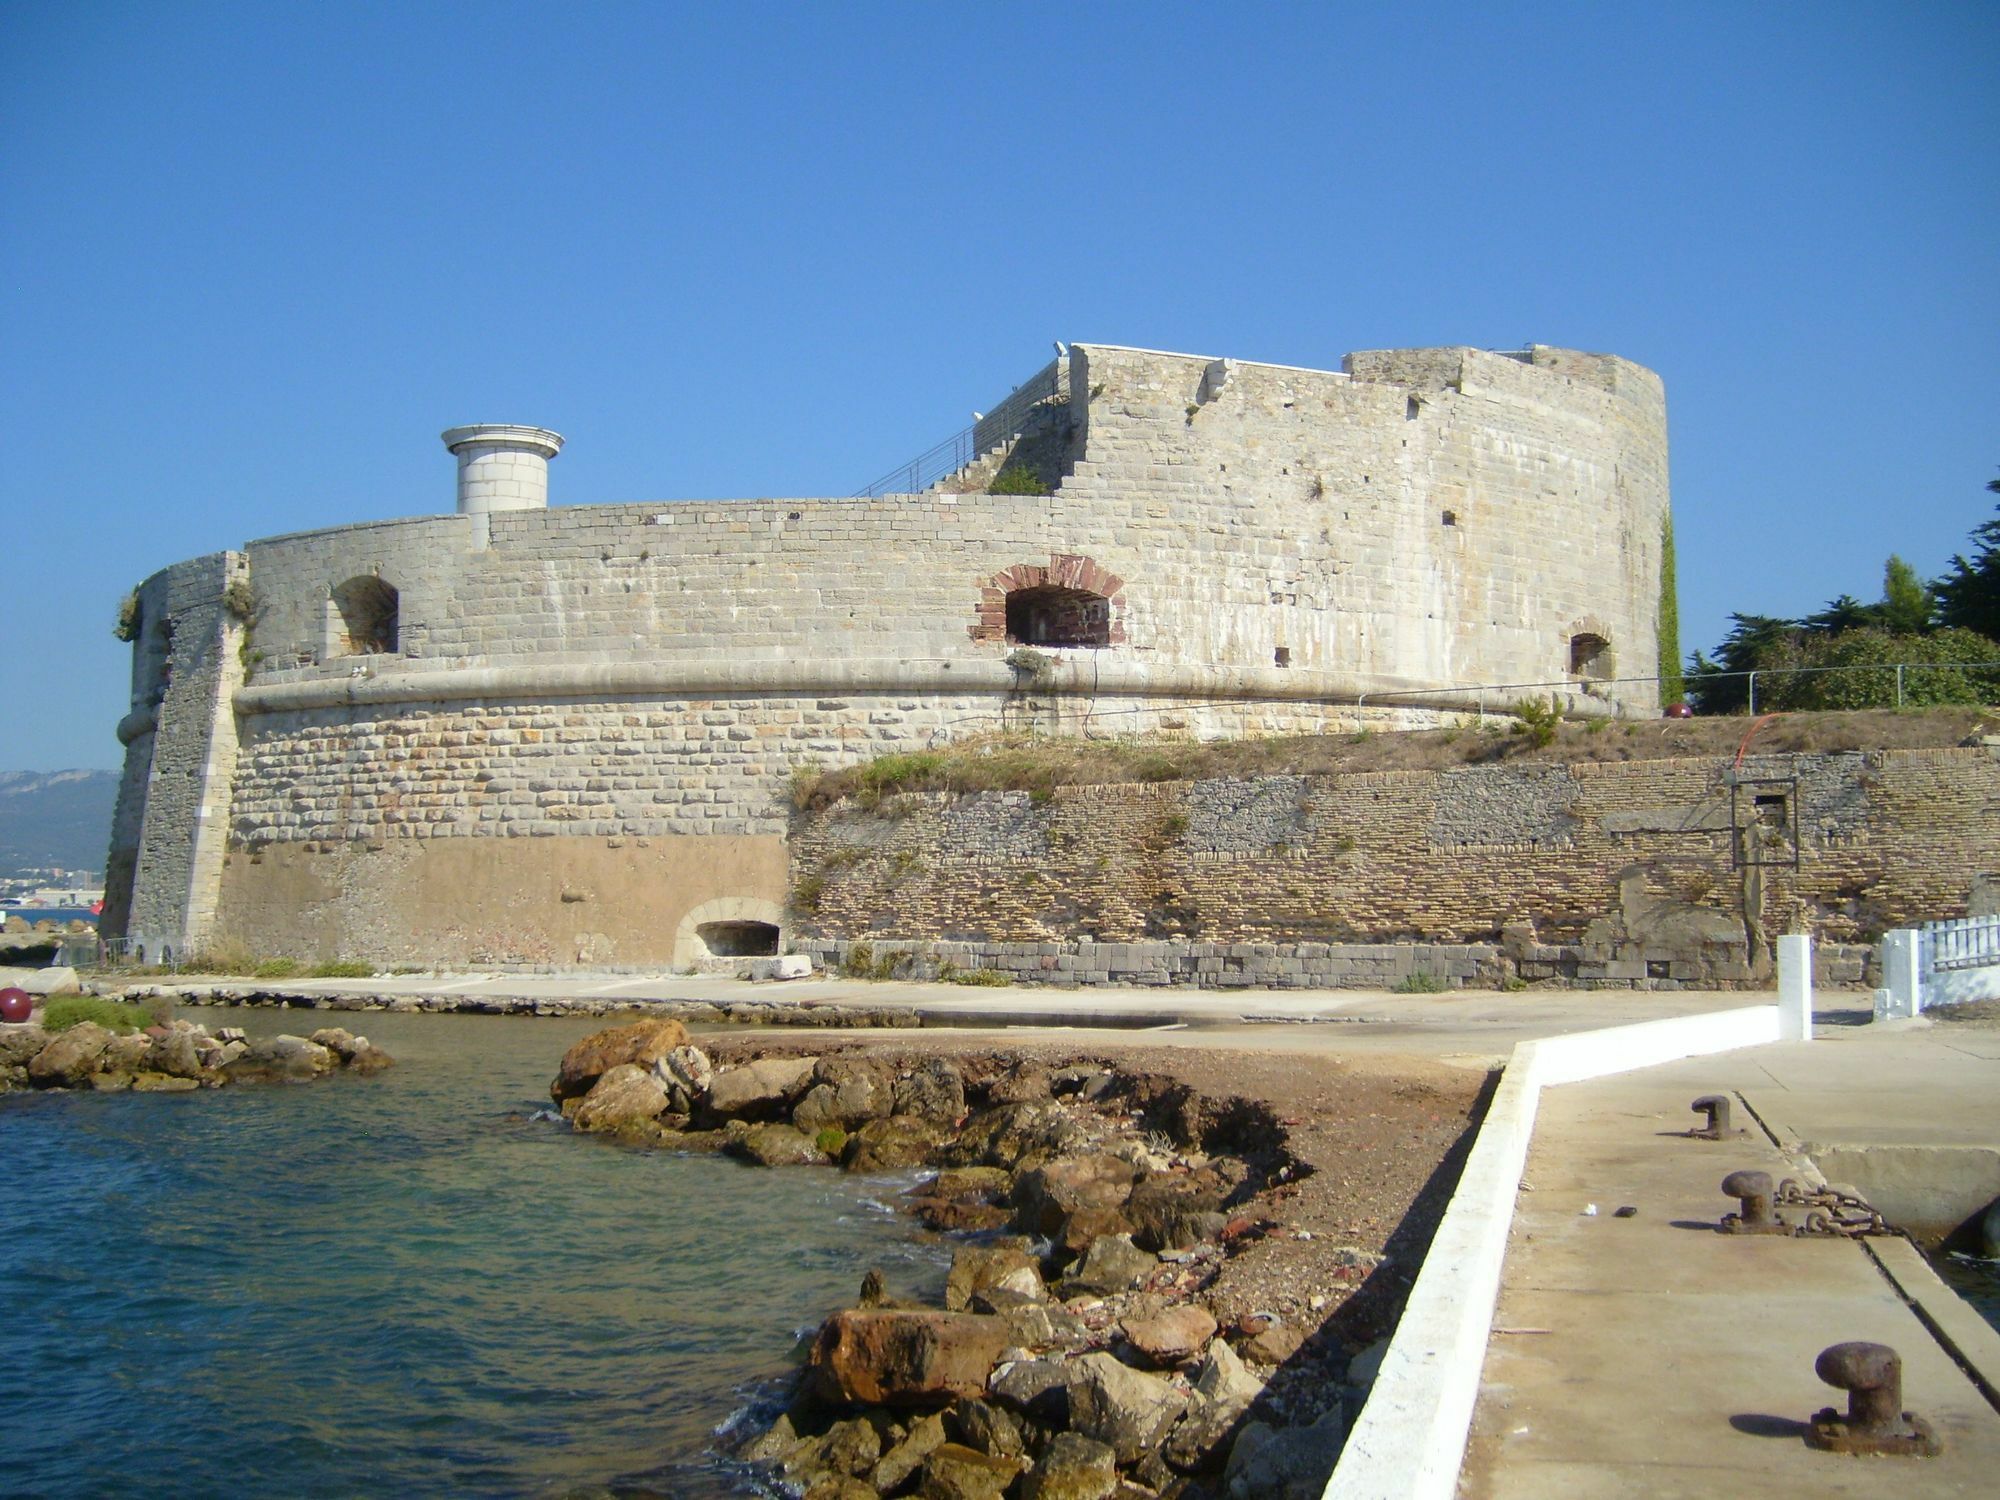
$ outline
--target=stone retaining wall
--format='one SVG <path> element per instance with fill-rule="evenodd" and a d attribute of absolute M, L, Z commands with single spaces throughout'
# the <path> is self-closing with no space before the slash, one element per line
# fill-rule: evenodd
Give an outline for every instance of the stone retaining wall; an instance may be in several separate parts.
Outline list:
<path fill-rule="evenodd" d="M 847 802 L 795 822 L 790 843 L 797 942 L 828 952 L 853 942 L 967 944 L 962 966 L 1116 976 L 1136 982 L 1228 982 L 1254 960 L 1255 983 L 1393 983 L 1433 965 L 1441 978 L 1715 985 L 1768 984 L 1773 936 L 1803 929 L 1827 944 L 1869 945 L 1887 928 L 1962 914 L 1974 884 L 2000 864 L 2000 760 L 1987 748 L 1754 756 L 1737 767 L 1714 759 L 1469 766 L 1458 769 L 1061 788 L 1041 800 L 1022 792 L 900 795 L 871 808 Z"/>

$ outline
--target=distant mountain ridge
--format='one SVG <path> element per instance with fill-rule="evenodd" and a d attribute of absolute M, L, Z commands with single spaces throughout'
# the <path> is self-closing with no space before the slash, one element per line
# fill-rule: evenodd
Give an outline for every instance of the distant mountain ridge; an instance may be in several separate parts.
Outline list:
<path fill-rule="evenodd" d="M 103 873 L 120 777 L 117 771 L 73 769 L 50 772 L 0 772 L 0 877 L 16 875 L 30 869 L 52 867 Z"/>

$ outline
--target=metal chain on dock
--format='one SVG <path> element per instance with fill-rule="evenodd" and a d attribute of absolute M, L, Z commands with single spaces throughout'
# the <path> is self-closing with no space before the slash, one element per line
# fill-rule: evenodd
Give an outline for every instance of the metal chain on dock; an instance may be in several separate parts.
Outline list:
<path fill-rule="evenodd" d="M 1797 1179 L 1785 1178 L 1779 1183 L 1775 1199 L 1778 1206 L 1804 1210 L 1793 1231 L 1797 1235 L 1855 1238 L 1903 1233 L 1887 1223 L 1880 1212 L 1855 1193 L 1830 1185 L 1817 1189 L 1808 1188 Z"/>

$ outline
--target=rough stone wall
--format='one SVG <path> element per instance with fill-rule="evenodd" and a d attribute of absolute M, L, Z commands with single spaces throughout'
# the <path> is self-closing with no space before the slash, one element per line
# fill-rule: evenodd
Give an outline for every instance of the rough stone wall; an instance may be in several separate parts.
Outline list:
<path fill-rule="evenodd" d="M 253 858 L 282 846 L 358 846 L 457 839 L 783 838 L 790 771 L 1005 728 L 1084 734 L 1277 734 L 1416 725 L 1507 694 L 1433 696 L 1445 684 L 1565 681 L 1571 634 L 1602 634 L 1625 664 L 1651 662 L 1666 478 L 1659 381 L 1623 360 L 1538 348 L 1518 358 L 1459 349 L 1354 355 L 1343 373 L 1079 345 L 1063 364 L 1070 470 L 1051 496 L 952 495 L 600 505 L 378 522 L 270 539 L 159 574 L 143 591 L 187 626 L 164 702 L 133 720 L 112 870 L 130 869 L 129 925 L 193 940 L 212 927 L 271 934 L 255 880 L 221 877 L 219 844 L 195 836 L 227 819 L 230 846 Z M 1103 589 L 1107 645 L 1019 653 L 1004 635 L 1005 591 L 1029 578 Z M 614 942 L 621 960 L 651 961 L 680 948 L 689 912 L 713 900 L 777 901 L 783 880 L 766 872 L 755 890 L 687 884 L 682 916 L 655 912 Z M 331 594 L 356 578 L 380 579 L 397 597 L 396 650 L 354 654 L 335 625 Z M 315 941 L 354 956 L 384 956 L 405 946 L 343 886 L 314 906 Z M 1261 804 L 1200 825 L 1217 859 L 1262 821 L 1294 816 Z M 218 590 L 246 568 L 255 611 L 240 657 Z M 576 914 L 537 912 L 529 949 L 562 953 L 577 940 Z M 1646 712 L 1649 689 L 1591 699 L 1576 682 L 1571 703 Z M 523 882 L 541 887 L 540 856 L 513 855 Z M 153 671 L 143 637 L 134 672 Z"/>
<path fill-rule="evenodd" d="M 1982 748 L 1750 758 L 1741 775 L 1760 779 L 1732 806 L 1725 765 L 1709 759 L 1508 766 L 1173 784 L 1065 787 L 1042 803 L 1017 793 L 900 796 L 872 809 L 846 804 L 797 822 L 791 841 L 800 942 L 893 941 L 983 945 L 1176 944 L 1187 955 L 1202 945 L 1488 944 L 1523 978 L 1745 984 L 1768 974 L 1769 934 L 1804 929 L 1831 943 L 1868 943 L 1888 927 L 1963 914 L 1974 882 L 2000 864 L 2000 760 Z M 1797 801 L 1774 827 L 1754 802 L 1758 793 Z M 1746 873 L 1735 860 L 1739 843 L 1763 860 L 1785 859 Z M 1796 813 L 1799 867 L 1790 868 L 1788 832 Z"/>
<path fill-rule="evenodd" d="M 236 755 L 235 690 L 242 684 L 241 627 L 225 601 L 229 585 L 245 577 L 246 561 L 241 553 L 224 552 L 185 562 L 150 579 L 140 592 L 140 631 L 135 650 L 132 710 L 120 728 L 128 751 L 107 866 L 107 903 L 102 929 L 107 936 L 131 938 L 146 958 L 183 953 L 205 941 L 215 919 Z"/>

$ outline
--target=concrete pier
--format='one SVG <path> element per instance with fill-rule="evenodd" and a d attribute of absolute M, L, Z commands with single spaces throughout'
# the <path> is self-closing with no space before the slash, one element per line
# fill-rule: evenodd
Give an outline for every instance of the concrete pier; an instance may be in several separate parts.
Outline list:
<path fill-rule="evenodd" d="M 1873 1201 L 1900 1178 L 1905 1209 L 1941 1226 L 1986 1190 L 1969 1162 L 1994 1159 L 2000 1130 L 2000 1031 L 1944 1025 L 1925 1027 L 1822 1027 L 1819 1043 L 1777 1043 L 1547 1090 L 1520 1189 L 1459 1492 L 1465 1500 L 1756 1493 L 1990 1495 L 2000 1456 L 2000 1337 L 1937 1280 L 1919 1253 L 1905 1241 L 1723 1236 L 1714 1224 L 1737 1205 L 1718 1186 L 1728 1172 L 1751 1167 L 1783 1179 L 1815 1160 L 1837 1181 L 1877 1160 L 1880 1182 L 1856 1183 Z M 1813 1360 L 1825 1346 L 1858 1338 L 1892 1345 L 1904 1360 L 1904 1406 L 1928 1418 L 1944 1439 L 1944 1454 L 1929 1460 L 1856 1459 L 1807 1449 L 1800 1430 L 1816 1409 L 1845 1406 L 1845 1396 L 1815 1378 Z M 1721 1143 L 1678 1135 L 1698 1120 L 1688 1102 L 1709 1092 L 1735 1095 L 1743 1134 Z M 1972 1153 L 1945 1173 L 1910 1151 Z"/>

